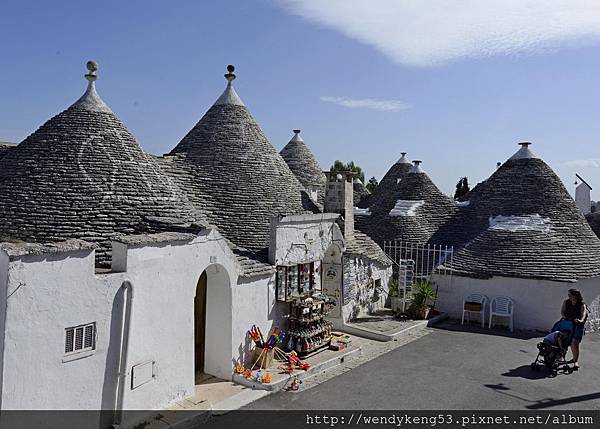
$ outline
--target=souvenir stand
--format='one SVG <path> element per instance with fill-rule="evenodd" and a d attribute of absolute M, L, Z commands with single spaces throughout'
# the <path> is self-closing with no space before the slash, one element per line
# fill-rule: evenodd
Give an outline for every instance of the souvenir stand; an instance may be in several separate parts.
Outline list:
<path fill-rule="evenodd" d="M 322 348 L 329 346 L 331 337 L 332 324 L 324 318 L 331 310 L 335 304 L 332 298 L 321 294 L 316 287 L 316 278 L 320 273 L 320 263 L 311 262 L 292 266 L 280 266 L 277 270 L 277 289 L 276 294 L 279 301 L 289 303 L 290 307 L 288 319 L 287 341 L 286 348 L 291 351 L 295 351 L 299 356 L 305 356 Z"/>

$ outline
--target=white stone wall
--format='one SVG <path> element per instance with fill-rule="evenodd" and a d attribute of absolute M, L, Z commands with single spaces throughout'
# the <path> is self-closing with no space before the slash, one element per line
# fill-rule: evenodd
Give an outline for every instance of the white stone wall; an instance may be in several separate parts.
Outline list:
<path fill-rule="evenodd" d="M 588 185 L 584 183 L 580 183 L 576 188 L 575 197 L 575 201 L 578 208 L 582 211 L 584 215 L 591 212 L 591 196 L 590 189 Z"/>
<path fill-rule="evenodd" d="M 232 301 L 237 274 L 232 255 L 221 237 L 214 232 L 188 243 L 164 243 L 128 249 L 127 272 L 96 275 L 94 269 L 94 253 L 87 251 L 15 258 L 8 265 L 8 287 L 2 289 L 4 297 L 8 293 L 4 339 L 4 362 L 2 374 L 2 409 L 97 409 L 115 407 L 118 365 L 120 354 L 124 299 L 122 284 L 128 280 L 133 286 L 133 301 L 123 405 L 127 409 L 145 409 L 160 408 L 175 400 L 194 393 L 194 297 L 198 280 L 204 269 L 208 272 L 207 303 L 206 372 L 225 378 L 231 377 L 233 349 L 232 309 L 238 305 Z M 96 321 L 97 331 L 96 350 L 92 353 L 83 353 L 74 360 L 64 356 L 65 328 Z M 131 367 L 149 361 L 154 362 L 154 377 L 147 383 L 131 390 Z M 4 263 L 6 255 L 0 256 L 0 287 Z"/>
<path fill-rule="evenodd" d="M 322 260 L 329 246 L 335 242 L 342 245 L 343 239 L 340 229 L 335 222 L 339 215 L 326 213 L 324 214 L 287 216 L 280 219 L 274 217 L 271 222 L 271 236 L 269 250 L 269 259 L 272 264 L 279 266 L 284 265 L 288 266 Z"/>
<path fill-rule="evenodd" d="M 5 332 L 6 308 L 8 281 L 8 273 L 9 257 L 4 253 L 0 251 L 0 410 L 3 409 L 2 399 L 3 395 L 2 393 L 3 383 L 4 352 Z"/>
<path fill-rule="evenodd" d="M 392 267 L 387 267 L 368 259 L 346 254 L 343 257 L 343 294 L 346 298 L 345 303 L 343 299 L 342 316 L 344 321 L 347 321 L 370 314 L 384 307 L 389 291 L 389 285 L 392 274 Z M 381 285 L 381 291 L 375 292 L 375 281 L 380 279 Z"/>
<path fill-rule="evenodd" d="M 116 292 L 123 280 L 121 276 L 94 277 L 94 253 L 89 251 L 80 251 L 66 254 L 21 257 L 9 263 L 6 314 L 4 358 L 2 388 L 2 409 L 56 409 L 101 408 L 109 342 L 112 303 Z M 76 360 L 64 362 L 65 328 L 96 321 L 98 335 L 95 353 Z"/>
<path fill-rule="evenodd" d="M 501 277 L 495 277 L 488 279 L 476 279 L 457 276 L 448 276 L 434 275 L 432 279 L 439 287 L 436 307 L 455 318 L 462 318 L 463 298 L 470 293 L 484 293 L 490 300 L 495 296 L 507 296 L 513 299 L 514 305 L 514 328 L 545 330 L 549 330 L 556 321 L 560 319 L 560 311 L 562 303 L 567 297 L 567 290 L 574 287 L 580 289 L 586 303 L 591 307 L 592 313 L 591 319 L 588 327 L 597 329 L 600 322 L 600 278 L 584 279 L 575 283 L 555 282 L 551 281 Z M 489 320 L 489 306 L 486 310 L 486 327 Z"/>

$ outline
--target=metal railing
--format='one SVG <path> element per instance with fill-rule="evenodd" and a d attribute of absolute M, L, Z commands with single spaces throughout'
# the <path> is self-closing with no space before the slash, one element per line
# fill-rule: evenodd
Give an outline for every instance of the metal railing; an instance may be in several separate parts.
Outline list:
<path fill-rule="evenodd" d="M 441 245 L 425 243 L 419 243 L 397 240 L 384 242 L 384 251 L 394 263 L 394 277 L 398 282 L 399 295 L 402 300 L 402 306 L 404 312 L 406 302 L 410 300 L 410 295 L 414 283 L 419 280 L 430 280 L 432 274 L 451 275 L 454 250 L 453 246 Z"/>

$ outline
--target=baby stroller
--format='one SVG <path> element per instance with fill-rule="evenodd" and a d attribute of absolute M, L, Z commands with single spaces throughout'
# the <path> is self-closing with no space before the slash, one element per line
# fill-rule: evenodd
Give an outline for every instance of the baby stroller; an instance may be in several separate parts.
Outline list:
<path fill-rule="evenodd" d="M 542 364 L 548 368 L 550 377 L 555 377 L 560 369 L 568 373 L 573 373 L 573 368 L 569 367 L 566 358 L 567 351 L 573 339 L 575 331 L 575 327 L 574 323 L 568 320 L 560 320 L 553 325 L 551 332 L 559 331 L 568 333 L 562 339 L 562 347 L 544 342 L 537 343 L 537 347 L 539 351 L 535 360 L 531 365 L 532 370 L 537 371 Z"/>

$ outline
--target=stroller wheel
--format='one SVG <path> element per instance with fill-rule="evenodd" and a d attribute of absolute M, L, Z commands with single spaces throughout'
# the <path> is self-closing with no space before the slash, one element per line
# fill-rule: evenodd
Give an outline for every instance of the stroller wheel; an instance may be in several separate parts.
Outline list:
<path fill-rule="evenodd" d="M 553 370 L 552 370 L 549 375 L 552 379 L 553 378 L 557 376 L 557 371 Z"/>

